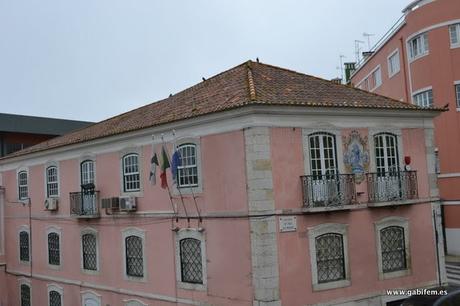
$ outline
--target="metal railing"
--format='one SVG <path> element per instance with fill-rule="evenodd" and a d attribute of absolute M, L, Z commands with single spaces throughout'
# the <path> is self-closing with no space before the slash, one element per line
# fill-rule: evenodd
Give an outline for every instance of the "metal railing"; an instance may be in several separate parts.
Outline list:
<path fill-rule="evenodd" d="M 92 192 L 70 192 L 70 215 L 78 217 L 97 217 L 100 215 L 99 204 L 99 191 Z"/>
<path fill-rule="evenodd" d="M 353 174 L 329 174 L 327 175 L 314 175 L 300 176 L 301 180 L 303 192 L 303 206 L 308 208 L 319 207 L 337 207 L 354 204 L 356 200 L 355 180 Z"/>
<path fill-rule="evenodd" d="M 366 174 L 367 180 L 369 203 L 373 203 L 378 202 L 399 201 L 414 199 L 418 199 L 417 175 L 416 171 L 391 171 L 393 172 L 377 173 L 370 173 Z"/>

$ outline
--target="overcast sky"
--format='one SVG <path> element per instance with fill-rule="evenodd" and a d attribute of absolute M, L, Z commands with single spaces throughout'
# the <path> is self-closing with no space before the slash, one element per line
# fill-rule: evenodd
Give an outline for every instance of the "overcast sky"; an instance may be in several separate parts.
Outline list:
<path fill-rule="evenodd" d="M 98 121 L 166 97 L 215 74 L 257 57 L 263 62 L 330 79 L 339 75 L 339 54 L 346 55 L 345 61 L 354 61 L 354 39 L 364 40 L 362 32 L 377 34 L 370 41 L 376 42 L 401 15 L 401 9 L 411 1 L 389 0 L 323 0 L 319 1 L 281 0 L 181 0 L 4 0 L 0 0 L 0 112 L 94 121 Z"/>

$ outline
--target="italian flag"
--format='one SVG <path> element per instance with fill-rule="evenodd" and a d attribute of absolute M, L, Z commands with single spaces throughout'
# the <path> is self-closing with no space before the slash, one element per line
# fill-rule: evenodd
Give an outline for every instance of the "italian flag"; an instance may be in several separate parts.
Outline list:
<path fill-rule="evenodd" d="M 166 172 L 167 169 L 170 168 L 170 163 L 164 146 L 162 147 L 161 158 L 161 172 L 160 176 L 161 182 L 161 187 L 164 189 L 168 188 L 168 186 Z"/>

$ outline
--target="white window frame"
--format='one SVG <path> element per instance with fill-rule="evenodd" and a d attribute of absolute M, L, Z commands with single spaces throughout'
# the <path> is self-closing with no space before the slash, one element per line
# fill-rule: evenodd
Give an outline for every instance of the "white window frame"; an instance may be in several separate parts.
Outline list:
<path fill-rule="evenodd" d="M 144 175 L 143 152 L 141 147 L 135 147 L 131 146 L 120 151 L 119 150 L 120 173 L 120 196 L 128 196 L 143 197 L 143 180 Z M 124 167 L 124 158 L 132 154 L 137 154 L 138 158 L 139 183 L 139 189 L 134 190 L 130 191 L 125 191 L 125 183 L 124 176 L 125 178 Z"/>
<path fill-rule="evenodd" d="M 80 255 L 81 263 L 80 267 L 82 272 L 87 274 L 94 275 L 98 275 L 100 271 L 100 261 L 99 256 L 100 258 L 99 238 L 99 234 L 97 230 L 93 228 L 88 227 L 83 229 L 82 229 L 80 233 Z M 96 270 L 88 270 L 84 268 L 83 243 L 83 236 L 87 234 L 92 234 L 95 236 L 96 240 Z"/>
<path fill-rule="evenodd" d="M 60 295 L 61 302 L 61 306 L 65 305 L 64 304 L 64 291 L 63 287 L 62 287 L 57 284 L 53 284 L 55 283 L 51 284 L 47 284 L 47 295 L 48 305 L 50 305 L 50 293 L 51 291 L 55 291 L 59 293 Z"/>
<path fill-rule="evenodd" d="M 454 81 L 454 91 L 456 103 L 456 109 L 458 113 L 460 110 L 460 94 L 457 93 L 457 87 L 459 91 L 460 89 L 460 80 L 456 80 L 458 81 Z"/>
<path fill-rule="evenodd" d="M 140 163 L 140 158 L 138 153 L 130 153 L 123 156 L 122 160 L 123 190 L 124 193 L 139 192 L 141 188 L 140 189 L 141 174 L 140 169 L 142 166 Z M 137 161 L 137 165 L 138 171 L 130 172 L 126 172 L 125 170 L 125 166 L 126 160 L 133 157 L 136 157 Z M 127 183 L 127 177 L 131 175 L 138 175 L 139 177 L 139 188 L 129 189 L 128 190 Z"/>
<path fill-rule="evenodd" d="M 90 290 L 80 291 L 81 296 L 82 306 L 85 306 L 86 301 L 90 299 L 91 299 L 97 302 L 98 304 L 98 306 L 101 306 L 101 295 L 100 295 L 93 291 Z"/>
<path fill-rule="evenodd" d="M 336 128 L 325 128 L 321 129 L 302 129 L 303 148 L 304 162 L 304 173 L 308 175 L 312 175 L 311 164 L 311 156 L 310 151 L 309 138 L 312 134 L 317 133 L 324 133 L 331 134 L 335 136 L 336 163 L 337 163 L 336 168 L 339 174 L 341 173 L 345 173 L 344 165 L 343 160 L 343 146 L 342 139 L 341 130 Z"/>
<path fill-rule="evenodd" d="M 18 202 L 27 203 L 29 199 L 29 172 L 27 168 L 19 168 L 17 172 L 17 199 L 20 201 Z M 24 173 L 25 173 L 26 177 L 26 184 L 21 186 L 20 175 Z M 21 187 L 24 188 L 25 188 L 26 196 L 21 196 Z"/>
<path fill-rule="evenodd" d="M 449 24 L 449 38 L 451 49 L 460 47 L 460 23 Z M 455 43 L 453 42 L 452 37 L 452 29 L 455 28 L 456 33 L 455 37 L 456 35 L 457 42 Z"/>
<path fill-rule="evenodd" d="M 348 247 L 348 224 L 330 223 L 324 223 L 326 224 L 321 224 L 314 227 L 308 228 L 309 247 L 312 278 L 312 285 L 314 291 L 318 291 L 346 287 L 351 285 L 351 280 L 349 264 Z M 317 268 L 316 247 L 316 238 L 324 234 L 328 234 L 329 233 L 338 234 L 342 235 L 344 257 L 345 273 L 345 279 L 341 280 L 322 283 L 318 282 Z"/>
<path fill-rule="evenodd" d="M 371 92 L 375 91 L 375 90 L 381 86 L 383 82 L 382 77 L 381 66 L 379 65 L 376 66 L 371 72 L 370 74 L 372 77 L 374 83 L 374 87 L 369 90 Z"/>
<path fill-rule="evenodd" d="M 18 252 L 18 260 L 21 264 L 30 266 L 30 264 L 32 257 L 30 245 L 31 241 L 30 230 L 28 225 L 22 225 L 18 228 L 17 232 L 18 244 L 17 242 Z M 20 255 L 21 248 L 20 247 L 20 233 L 22 232 L 26 232 L 28 235 L 29 241 L 28 239 L 29 257 L 29 261 L 25 261 L 21 260 Z"/>
<path fill-rule="evenodd" d="M 87 183 L 91 183 L 95 184 L 96 170 L 96 164 L 95 160 L 90 158 L 86 158 L 86 159 L 81 160 L 79 164 L 79 174 L 80 174 L 78 182 L 80 182 L 80 184 Z M 87 173 L 83 171 L 83 165 L 88 163 L 92 163 L 92 173 L 91 171 L 87 172 Z M 88 180 L 87 182 L 84 182 L 83 175 L 86 175 L 88 179 L 89 178 L 92 176 L 92 180 Z"/>
<path fill-rule="evenodd" d="M 46 230 L 46 254 L 47 266 L 52 269 L 56 270 L 60 270 L 60 269 L 63 265 L 63 254 L 62 256 L 63 250 L 62 229 L 59 227 L 55 226 L 51 225 L 53 226 L 48 226 Z M 59 257 L 60 257 L 59 261 L 60 265 L 54 265 L 49 263 L 49 245 L 48 236 L 50 233 L 54 233 L 58 234 L 59 240 Z"/>
<path fill-rule="evenodd" d="M 171 191 L 173 195 L 177 195 L 181 194 L 183 195 L 198 194 L 203 192 L 203 181 L 202 172 L 201 149 L 201 138 L 182 137 L 176 141 L 175 146 L 177 148 L 182 145 L 187 144 L 191 144 L 195 145 L 196 155 L 196 163 L 198 179 L 198 186 L 193 186 L 187 187 L 189 186 L 180 187 L 180 194 L 178 188 L 175 183 Z"/>
<path fill-rule="evenodd" d="M 55 162 L 51 162 L 53 163 L 48 163 L 46 164 L 44 173 L 45 177 L 45 192 L 46 198 L 59 198 L 60 194 L 60 177 L 59 164 Z M 48 181 L 48 171 L 50 167 L 55 167 L 56 169 L 56 181 Z M 50 195 L 48 189 L 49 184 L 53 184 L 56 183 L 57 185 L 57 194 L 53 195 Z"/>
<path fill-rule="evenodd" d="M 376 160 L 375 151 L 375 143 L 374 136 L 384 133 L 387 134 L 392 134 L 396 136 L 399 162 L 399 167 L 402 167 L 403 163 L 404 150 L 404 146 L 402 140 L 402 129 L 393 128 L 379 129 L 373 128 L 369 128 L 369 133 L 368 137 L 369 141 L 370 166 L 370 172 L 377 172 Z"/>
<path fill-rule="evenodd" d="M 149 306 L 149 305 L 145 303 L 140 300 L 136 299 L 125 299 L 127 300 L 123 300 L 125 306 Z"/>
<path fill-rule="evenodd" d="M 27 278 L 23 277 L 18 279 L 19 289 L 19 305 L 21 305 L 22 297 L 21 291 L 21 287 L 22 285 L 26 285 L 29 287 L 30 291 L 30 305 L 33 305 L 32 292 L 31 280 Z"/>
<path fill-rule="evenodd" d="M 410 250 L 409 233 L 409 224 L 408 219 L 402 217 L 393 216 L 387 217 L 375 222 L 374 224 L 375 230 L 375 240 L 376 242 L 379 277 L 380 280 L 395 278 L 399 277 L 403 277 L 411 274 Z M 406 258 L 406 269 L 398 271 L 384 273 L 382 265 L 382 257 L 381 242 L 380 231 L 385 228 L 391 226 L 398 226 L 404 229 L 405 250 Z"/>
<path fill-rule="evenodd" d="M 407 49 L 409 61 L 412 62 L 429 54 L 429 44 L 428 31 L 426 32 L 420 33 L 414 36 L 410 37 L 407 41 Z M 412 54 L 414 53 L 412 46 L 412 42 L 415 40 L 419 40 L 418 44 L 422 47 L 416 49 L 421 53 L 416 54 Z"/>
<path fill-rule="evenodd" d="M 184 228 L 177 231 L 175 237 L 175 244 L 176 274 L 177 286 L 182 289 L 205 291 L 207 288 L 207 269 L 206 246 L 206 241 L 204 231 L 201 229 Z M 201 284 L 190 283 L 186 282 L 182 282 L 181 264 L 180 249 L 180 240 L 189 238 L 192 238 L 200 241 L 201 250 L 202 270 L 203 283 Z"/>
<path fill-rule="evenodd" d="M 434 105 L 434 93 L 432 87 L 433 86 L 427 86 L 429 87 L 422 88 L 416 91 L 412 92 L 412 103 L 420 107 L 433 107 Z M 432 99 L 431 103 L 433 105 L 423 106 L 416 103 L 416 99 L 415 97 L 422 94 L 426 94 L 428 96 L 425 98 L 429 99 L 428 92 L 431 91 Z M 428 102 L 429 104 L 429 101 Z"/>
<path fill-rule="evenodd" d="M 146 282 L 148 278 L 147 263 L 148 260 L 146 256 L 146 248 L 147 248 L 145 236 L 145 230 L 137 228 L 127 228 L 122 230 L 122 247 L 123 269 L 123 275 L 125 280 L 141 282 Z M 130 236 L 135 236 L 141 238 L 142 244 L 143 271 L 143 276 L 141 277 L 132 276 L 127 274 L 127 269 L 126 265 L 127 261 L 126 256 L 126 238 Z"/>
<path fill-rule="evenodd" d="M 397 48 L 388 55 L 387 59 L 388 73 L 388 77 L 390 78 L 399 73 L 401 68 L 400 61 L 400 56 L 399 49 Z M 391 71 L 391 60 L 392 58 L 396 58 L 397 60 L 397 69 L 396 69 L 393 71 Z"/>

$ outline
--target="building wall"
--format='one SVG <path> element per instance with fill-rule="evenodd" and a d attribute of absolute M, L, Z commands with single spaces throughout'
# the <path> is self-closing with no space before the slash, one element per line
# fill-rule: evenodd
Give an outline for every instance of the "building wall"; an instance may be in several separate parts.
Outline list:
<path fill-rule="evenodd" d="M 359 86 L 361 82 L 378 64 L 382 68 L 382 85 L 372 91 L 373 92 L 411 103 L 413 93 L 428 87 L 432 87 L 433 93 L 434 105 L 438 107 L 448 106 L 449 110 L 445 112 L 435 119 L 435 144 L 437 148 L 440 161 L 440 173 L 438 180 L 441 196 L 445 203 L 444 208 L 445 220 L 445 226 L 448 233 L 447 238 L 460 237 L 460 222 L 458 205 L 460 198 L 460 192 L 457 187 L 460 175 L 460 160 L 456 157 L 460 149 L 460 132 L 458 128 L 460 121 L 460 113 L 456 104 L 454 82 L 460 80 L 460 48 L 451 48 L 448 25 L 460 23 L 460 7 L 457 0 L 438 0 L 430 2 L 406 14 L 404 24 L 352 77 L 352 83 Z M 407 40 L 422 32 L 428 32 L 429 50 L 428 54 L 417 59 L 410 61 L 407 49 Z M 400 71 L 390 78 L 388 74 L 388 66 L 387 57 L 398 47 L 400 58 Z M 455 246 L 460 244 L 460 239 L 447 239 L 448 254 L 460 255 L 460 250 Z"/>

